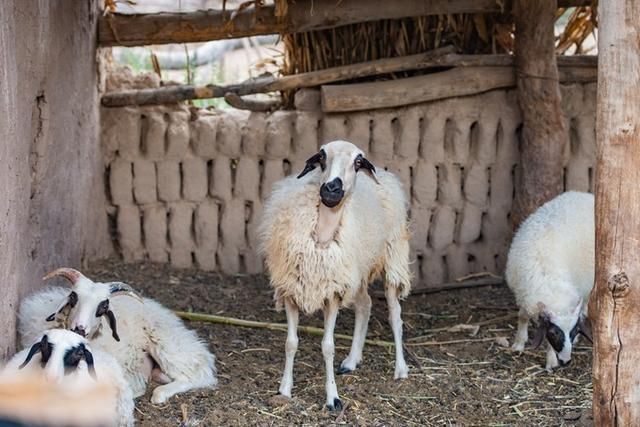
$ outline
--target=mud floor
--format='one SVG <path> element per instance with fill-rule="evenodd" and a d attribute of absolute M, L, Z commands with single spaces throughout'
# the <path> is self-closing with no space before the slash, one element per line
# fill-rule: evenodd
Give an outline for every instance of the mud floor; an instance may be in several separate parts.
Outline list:
<path fill-rule="evenodd" d="M 187 323 L 209 342 L 217 358 L 219 388 L 211 391 L 195 391 L 172 398 L 166 405 L 156 406 L 149 403 L 150 393 L 136 401 L 137 418 L 140 426 L 288 425 L 496 425 L 591 425 L 591 348 L 582 342 L 577 346 L 571 366 L 549 373 L 544 370 L 544 350 L 527 351 L 521 355 L 514 354 L 504 345 L 513 338 L 516 312 L 513 299 L 505 286 L 495 286 L 411 296 L 402 304 L 410 377 L 403 381 L 393 381 L 394 360 L 393 349 L 366 345 L 362 366 L 352 374 L 337 377 L 338 389 L 346 409 L 340 412 L 329 412 L 324 405 L 324 380 L 320 337 L 301 333 L 294 374 L 293 400 L 285 402 L 273 398 L 277 392 L 284 361 L 284 332 L 196 322 Z M 122 280 L 171 308 L 267 322 L 286 322 L 284 313 L 275 311 L 268 282 L 264 276 L 226 276 L 194 270 L 176 270 L 166 266 L 146 263 L 125 265 L 119 261 L 105 261 L 93 265 L 85 272 L 95 280 Z M 384 299 L 375 298 L 368 334 L 369 339 L 391 340 Z M 339 313 L 336 333 L 352 334 L 353 313 L 346 308 Z M 348 352 L 350 341 L 336 340 L 336 368 Z M 311 317 L 301 317 L 301 325 L 322 326 L 321 313 Z M 450 329 L 456 325 L 480 324 L 476 335 L 467 327 Z M 378 292 L 382 289 L 375 285 L 370 292 Z"/>

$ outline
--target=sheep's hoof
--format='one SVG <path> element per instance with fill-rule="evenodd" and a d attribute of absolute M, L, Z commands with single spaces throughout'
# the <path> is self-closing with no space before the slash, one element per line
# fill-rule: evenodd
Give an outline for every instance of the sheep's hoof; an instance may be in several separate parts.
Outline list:
<path fill-rule="evenodd" d="M 348 374 L 352 372 L 354 370 L 346 367 L 340 366 L 337 370 L 337 374 L 339 375 Z"/>
<path fill-rule="evenodd" d="M 327 407 L 330 412 L 331 411 L 340 411 L 343 409 L 343 405 L 340 399 L 338 398 L 334 398 L 332 406 L 331 404 L 328 404 Z"/>

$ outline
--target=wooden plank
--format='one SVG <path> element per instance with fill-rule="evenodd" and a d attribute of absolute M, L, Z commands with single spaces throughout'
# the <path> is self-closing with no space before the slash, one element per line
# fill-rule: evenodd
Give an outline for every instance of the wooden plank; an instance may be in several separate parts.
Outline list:
<path fill-rule="evenodd" d="M 515 198 L 511 218 L 514 229 L 537 208 L 563 191 L 563 149 L 568 141 L 569 135 L 562 110 L 558 68 L 556 63 L 554 31 L 556 0 L 515 0 L 514 13 L 516 24 L 515 47 L 515 60 L 517 78 L 518 98 L 523 120 L 521 151 L 521 160 L 519 164 L 519 179 L 515 189 Z"/>
<path fill-rule="evenodd" d="M 596 149 L 595 266 L 595 286 L 590 298 L 589 313 L 592 323 L 594 343 L 593 372 L 593 420 L 595 426 L 640 426 L 640 369 L 640 262 L 640 213 L 640 57 L 638 53 L 638 35 L 640 31 L 640 20 L 628 18 L 640 16 L 640 2 L 612 0 L 600 7 L 598 44 L 599 58 L 598 94 L 596 120 Z"/>
<path fill-rule="evenodd" d="M 233 11 L 211 10 L 182 13 L 125 14 L 108 14 L 99 18 L 98 29 L 98 41 L 100 46 L 137 46 L 155 44 L 198 42 L 259 35 L 302 32 L 323 29 L 362 22 L 420 16 L 460 13 L 487 13 L 509 11 L 508 2 L 501 0 L 397 0 L 393 2 L 386 0 L 342 0 L 338 3 L 334 1 L 297 0 L 288 4 L 287 13 L 282 17 L 277 16 L 275 6 L 270 5 L 255 9 L 251 8 L 241 11 L 230 21 Z M 590 4 L 588 0 L 562 0 L 560 6 L 570 6 Z"/>

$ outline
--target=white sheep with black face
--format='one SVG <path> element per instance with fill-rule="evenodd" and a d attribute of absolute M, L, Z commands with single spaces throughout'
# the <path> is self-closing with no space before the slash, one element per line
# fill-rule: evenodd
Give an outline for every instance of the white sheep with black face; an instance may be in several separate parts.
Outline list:
<path fill-rule="evenodd" d="M 546 368 L 550 370 L 560 365 L 566 365 L 571 361 L 572 346 L 580 333 L 591 341 L 591 331 L 587 316 L 587 303 L 593 286 L 595 257 L 594 198 L 590 193 L 566 192 L 549 201 L 540 207 L 523 222 L 514 237 L 509 251 L 505 274 L 506 282 L 513 292 L 519 308 L 517 333 L 512 348 L 517 351 L 523 351 L 527 340 L 529 319 L 537 320 L 537 327 L 532 346 L 537 348 L 546 338 L 547 346 Z"/>
<path fill-rule="evenodd" d="M 148 381 L 152 378 L 161 385 L 155 388 L 151 399 L 152 403 L 162 403 L 175 394 L 198 388 L 213 388 L 217 383 L 214 357 L 203 342 L 199 340 L 195 332 L 186 328 L 183 323 L 173 312 L 151 299 L 139 297 L 130 286 L 120 282 L 101 283 L 92 281 L 76 270 L 64 267 L 47 275 L 45 279 L 60 275 L 72 284 L 71 290 L 60 287 L 45 289 L 28 297 L 21 303 L 18 321 L 18 330 L 21 343 L 27 345 L 44 330 L 52 328 L 66 328 L 88 339 L 94 348 L 101 349 L 113 355 L 123 368 L 136 398 L 145 393 Z M 104 334 L 103 329 L 108 326 L 111 332 Z"/>
<path fill-rule="evenodd" d="M 106 411 L 113 416 L 111 425 L 118 426 L 132 426 L 134 422 L 134 409 L 133 394 L 120 366 L 113 356 L 105 352 L 93 349 L 88 341 L 80 335 L 64 329 L 52 329 L 40 334 L 30 347 L 26 348 L 15 355 L 7 364 L 0 375 L 4 378 L 19 378 L 22 374 L 26 380 L 31 375 L 37 376 L 42 375 L 49 381 L 59 383 L 64 386 L 67 392 L 71 395 L 75 392 L 80 393 L 88 389 L 93 381 L 109 386 L 114 392 L 108 396 L 113 397 L 112 402 L 104 401 L 104 405 L 113 406 Z"/>
<path fill-rule="evenodd" d="M 378 276 L 385 278 L 385 290 L 389 311 L 389 319 L 395 342 L 396 353 L 395 378 L 406 378 L 408 374 L 402 347 L 402 326 L 400 300 L 410 292 L 409 239 L 406 196 L 398 179 L 389 172 L 379 171 L 367 160 L 363 151 L 347 141 L 335 141 L 322 146 L 319 152 L 307 160 L 304 170 L 296 177 L 288 177 L 275 184 L 272 193 L 266 203 L 260 228 L 261 244 L 278 306 L 285 306 L 288 326 L 285 366 L 279 393 L 290 398 L 293 384 L 293 364 L 298 342 L 297 331 L 299 311 L 310 314 L 323 309 L 325 318 L 322 345 L 326 374 L 326 405 L 331 410 L 343 407 L 338 395 L 333 369 L 334 347 L 333 333 L 339 306 L 353 306 L 355 311 L 354 337 L 350 353 L 340 366 L 339 373 L 352 372 L 361 361 L 371 307 L 371 301 L 366 288 Z"/>

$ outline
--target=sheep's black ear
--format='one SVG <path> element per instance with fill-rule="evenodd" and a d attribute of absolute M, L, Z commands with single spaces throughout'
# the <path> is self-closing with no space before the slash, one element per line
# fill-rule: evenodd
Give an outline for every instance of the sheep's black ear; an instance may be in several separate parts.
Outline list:
<path fill-rule="evenodd" d="M 533 348 L 536 349 L 540 346 L 545 336 L 550 324 L 550 318 L 545 314 L 540 314 L 538 319 L 538 323 L 532 343 Z"/>
<path fill-rule="evenodd" d="M 316 168 L 318 163 L 323 171 L 324 171 L 326 167 L 326 152 L 322 149 L 317 153 L 308 159 L 307 158 L 306 164 L 303 170 L 297 177 L 298 179 L 304 176 L 308 173 Z"/>
<path fill-rule="evenodd" d="M 92 354 L 87 348 L 82 345 L 83 353 L 84 358 L 87 364 L 88 369 L 89 373 L 95 381 L 96 379 L 97 381 L 97 377 L 94 366 L 94 360 Z"/>
<path fill-rule="evenodd" d="M 54 312 L 56 313 L 53 313 L 49 316 L 46 318 L 47 323 L 48 322 L 55 320 L 55 318 L 57 314 L 57 312 Z"/>
<path fill-rule="evenodd" d="M 115 340 L 119 342 L 120 340 L 119 336 L 117 332 L 117 325 L 116 318 L 113 312 L 114 311 L 108 310 L 106 313 L 109 322 L 109 326 L 112 331 L 112 336 Z"/>
<path fill-rule="evenodd" d="M 41 339 L 41 341 L 34 344 L 31 348 L 25 360 L 19 367 L 19 369 L 22 369 L 30 362 L 34 355 L 36 355 L 39 351 L 42 355 L 41 360 L 41 365 L 44 367 L 48 361 L 51 355 L 52 351 L 52 344 L 48 342 L 48 338 L 45 334 Z"/>
<path fill-rule="evenodd" d="M 583 336 L 590 342 L 593 343 L 592 334 L 592 330 L 590 321 L 587 317 L 581 316 L 579 321 L 578 324 L 578 332 Z"/>
<path fill-rule="evenodd" d="M 61 314 L 64 310 L 73 308 L 77 304 L 78 298 L 78 297 L 75 291 L 72 291 L 69 295 L 64 303 L 60 306 L 58 310 L 46 318 L 46 321 L 51 321 L 55 320 L 57 314 Z"/>
<path fill-rule="evenodd" d="M 354 167 L 357 172 L 361 170 L 365 171 L 377 184 L 381 184 L 377 179 L 375 166 L 370 162 L 361 154 L 359 154 L 354 161 Z"/>

